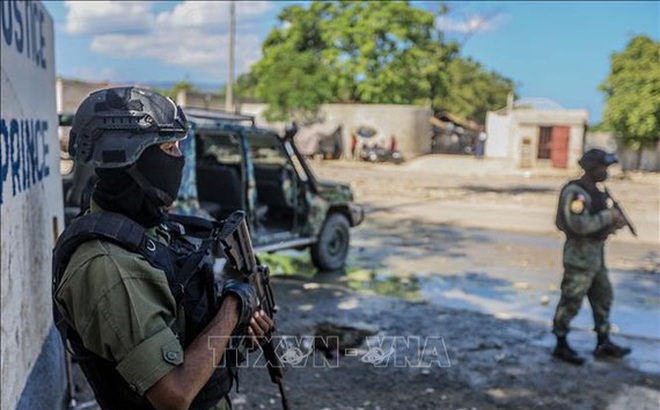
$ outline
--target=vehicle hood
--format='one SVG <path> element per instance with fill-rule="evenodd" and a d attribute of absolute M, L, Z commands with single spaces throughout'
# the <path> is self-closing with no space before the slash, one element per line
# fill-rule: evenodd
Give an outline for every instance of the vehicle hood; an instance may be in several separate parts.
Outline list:
<path fill-rule="evenodd" d="M 348 185 L 334 182 L 326 181 L 317 181 L 317 187 L 319 195 L 328 200 L 332 202 L 342 202 L 347 201 L 349 202 L 353 200 L 353 193 Z"/>

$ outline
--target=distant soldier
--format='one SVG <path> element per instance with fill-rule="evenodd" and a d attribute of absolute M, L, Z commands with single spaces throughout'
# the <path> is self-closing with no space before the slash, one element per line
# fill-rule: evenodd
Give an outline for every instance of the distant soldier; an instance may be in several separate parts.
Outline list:
<path fill-rule="evenodd" d="M 552 356 L 579 366 L 585 362 L 568 344 L 566 339 L 570 322 L 577 314 L 586 294 L 592 308 L 598 342 L 593 354 L 597 357 L 607 357 L 620 358 L 630 353 L 630 348 L 621 347 L 611 342 L 608 336 L 610 328 L 609 317 L 613 296 L 612 287 L 607 275 L 608 272 L 604 262 L 604 244 L 609 235 L 626 225 L 626 219 L 620 211 L 614 208 L 608 207 L 608 195 L 597 186 L 608 178 L 608 166 L 618 162 L 615 154 L 610 154 L 598 149 L 591 149 L 584 154 L 578 163 L 584 169 L 584 175 L 579 179 L 571 181 L 562 188 L 558 205 L 556 221 L 556 226 L 566 234 L 563 256 L 564 273 L 561 285 L 561 298 L 556 309 L 553 325 L 553 332 L 557 338 L 557 344 Z"/>

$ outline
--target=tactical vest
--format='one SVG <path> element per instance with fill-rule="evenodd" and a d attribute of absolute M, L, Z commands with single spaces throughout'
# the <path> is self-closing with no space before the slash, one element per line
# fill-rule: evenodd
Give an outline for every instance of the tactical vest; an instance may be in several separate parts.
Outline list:
<path fill-rule="evenodd" d="M 169 287 L 178 307 L 183 306 L 185 314 L 185 340 L 181 340 L 184 350 L 212 319 L 218 308 L 212 262 L 211 247 L 219 230 L 218 225 L 210 221 L 199 218 L 172 215 L 163 226 L 171 236 L 170 245 L 165 245 L 147 235 L 145 228 L 124 215 L 107 212 L 86 214 L 76 219 L 67 227 L 58 240 L 53 252 L 53 298 L 71 257 L 78 246 L 87 241 L 98 239 L 115 244 L 131 252 L 142 255 L 153 267 L 163 271 L 167 278 Z M 115 368 L 116 364 L 97 355 L 85 348 L 80 337 L 63 316 L 54 302 L 53 308 L 54 320 L 65 345 L 68 339 L 74 355 L 87 378 L 101 407 L 105 409 L 137 410 L 154 409 L 149 401 L 132 390 L 124 379 Z M 189 409 L 209 409 L 230 392 L 236 372 L 234 367 L 218 366 L 212 376 L 196 397 Z"/>
<path fill-rule="evenodd" d="M 571 181 L 564 186 L 560 192 L 556 216 L 556 224 L 557 228 L 564 232 L 568 238 L 586 238 L 600 240 L 605 240 L 611 232 L 611 227 L 605 227 L 596 232 L 585 235 L 572 231 L 567 222 L 563 210 L 563 205 L 562 200 L 565 191 L 570 185 L 575 184 L 579 186 L 585 190 L 591 199 L 591 207 L 583 211 L 592 214 L 596 214 L 607 209 L 607 201 L 608 197 L 606 193 L 600 191 L 594 183 L 589 183 L 581 179 Z"/>

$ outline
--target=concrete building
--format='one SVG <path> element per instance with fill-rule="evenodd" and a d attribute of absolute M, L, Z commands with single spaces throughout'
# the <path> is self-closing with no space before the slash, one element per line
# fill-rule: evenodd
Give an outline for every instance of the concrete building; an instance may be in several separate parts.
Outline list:
<path fill-rule="evenodd" d="M 341 125 L 342 133 L 342 148 L 345 156 L 350 156 L 350 148 L 351 132 L 360 127 L 370 127 L 378 133 L 373 137 L 358 144 L 378 144 L 386 148 L 390 146 L 392 137 L 395 137 L 397 149 L 407 157 L 412 157 L 429 153 L 431 149 L 430 128 L 429 120 L 432 114 L 431 109 L 427 107 L 409 105 L 369 104 L 327 104 L 321 107 L 320 122 L 312 126 L 327 129 L 334 129 Z M 81 101 L 92 91 L 107 87 L 127 84 L 94 83 L 60 78 L 57 82 L 57 108 L 59 113 L 73 113 Z M 225 102 L 224 96 L 220 94 L 186 90 L 181 90 L 176 98 L 176 102 L 183 107 L 194 107 L 215 110 L 223 110 Z M 267 105 L 262 103 L 243 102 L 237 106 L 241 113 L 256 116 L 256 125 L 283 129 L 285 124 L 268 122 L 263 115 Z"/>
<path fill-rule="evenodd" d="M 585 147 L 585 151 L 591 148 L 600 148 L 610 152 L 617 152 L 619 157 L 619 165 L 623 171 L 628 171 L 632 170 L 657 172 L 660 171 L 660 141 L 641 147 L 637 151 L 619 144 L 617 136 L 611 132 L 587 132 Z"/>
<path fill-rule="evenodd" d="M 488 112 L 486 120 L 486 130 L 488 137 L 485 150 L 485 157 L 507 159 L 518 168 L 552 167 L 561 168 L 572 168 L 577 167 L 577 161 L 583 152 L 585 137 L 585 132 L 588 120 L 588 111 L 579 109 L 564 109 L 551 101 L 542 99 L 526 99 L 515 102 L 510 101 L 507 107 L 495 112 Z"/>
<path fill-rule="evenodd" d="M 1 307 L 0 320 L 0 408 L 8 410 L 20 409 L 45 410 L 62 408 L 66 389 L 65 365 L 62 344 L 53 323 L 51 295 L 51 256 L 55 240 L 64 228 L 62 196 L 62 183 L 59 172 L 54 49 L 54 23 L 41 1 L 28 2 L 25 7 L 15 2 L 1 1 L 0 12 L 3 28 L 0 32 L 0 57 L 1 61 L 0 84 L 0 294 Z M 27 20 L 33 22 L 31 33 L 25 29 Z"/>
<path fill-rule="evenodd" d="M 72 79 L 60 78 L 56 78 L 56 104 L 58 113 L 75 113 L 79 105 L 88 95 L 97 90 L 110 87 L 127 86 L 131 85 L 142 86 L 139 84 L 117 83 L 103 82 L 91 82 Z M 146 88 L 150 87 L 141 85 Z"/>
<path fill-rule="evenodd" d="M 388 148 L 394 136 L 396 143 L 396 147 L 407 159 L 431 152 L 430 124 L 429 120 L 432 114 L 430 107 L 407 105 L 383 104 L 326 104 L 321 107 L 320 113 L 321 123 L 328 125 L 329 130 L 341 125 L 342 133 L 342 146 L 345 157 L 350 157 L 351 143 L 351 133 L 360 127 L 367 127 L 377 131 L 373 138 L 359 140 L 357 145 L 370 144 L 376 144 Z M 263 117 L 263 113 L 266 108 L 266 104 L 251 104 L 243 103 L 240 112 L 256 116 L 257 124 L 272 126 L 278 128 L 284 124 L 270 123 Z"/>
<path fill-rule="evenodd" d="M 377 144 L 388 148 L 394 135 L 396 142 L 396 147 L 404 156 L 409 158 L 429 153 L 431 149 L 430 130 L 429 120 L 432 114 L 430 107 L 407 105 L 383 104 L 326 104 L 321 107 L 319 115 L 319 122 L 308 125 L 300 125 L 301 130 L 300 135 L 322 133 L 327 134 L 341 126 L 341 148 L 345 157 L 350 157 L 351 143 L 351 135 L 358 127 L 369 127 L 378 133 L 372 138 L 359 141 L 357 145 L 368 144 Z M 177 96 L 177 104 L 186 107 L 196 107 L 214 110 L 225 110 L 225 95 L 182 90 Z M 255 116 L 257 125 L 275 128 L 283 131 L 285 123 L 269 122 L 263 114 L 268 105 L 261 103 L 244 101 L 239 103 L 236 108 L 242 113 Z M 300 141 L 299 147 L 303 150 L 312 147 L 314 143 Z M 305 132 L 308 127 L 310 132 Z"/>

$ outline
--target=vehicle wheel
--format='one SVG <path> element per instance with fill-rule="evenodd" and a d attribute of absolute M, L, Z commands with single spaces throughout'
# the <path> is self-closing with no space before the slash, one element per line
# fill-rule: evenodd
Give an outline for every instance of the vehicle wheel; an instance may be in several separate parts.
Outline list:
<path fill-rule="evenodd" d="M 313 264 L 321 271 L 332 271 L 342 268 L 345 264 L 349 246 L 350 238 L 349 230 L 350 226 L 348 219 L 343 215 L 339 213 L 332 213 L 327 218 L 323 226 L 317 242 L 311 248 L 311 256 Z"/>

